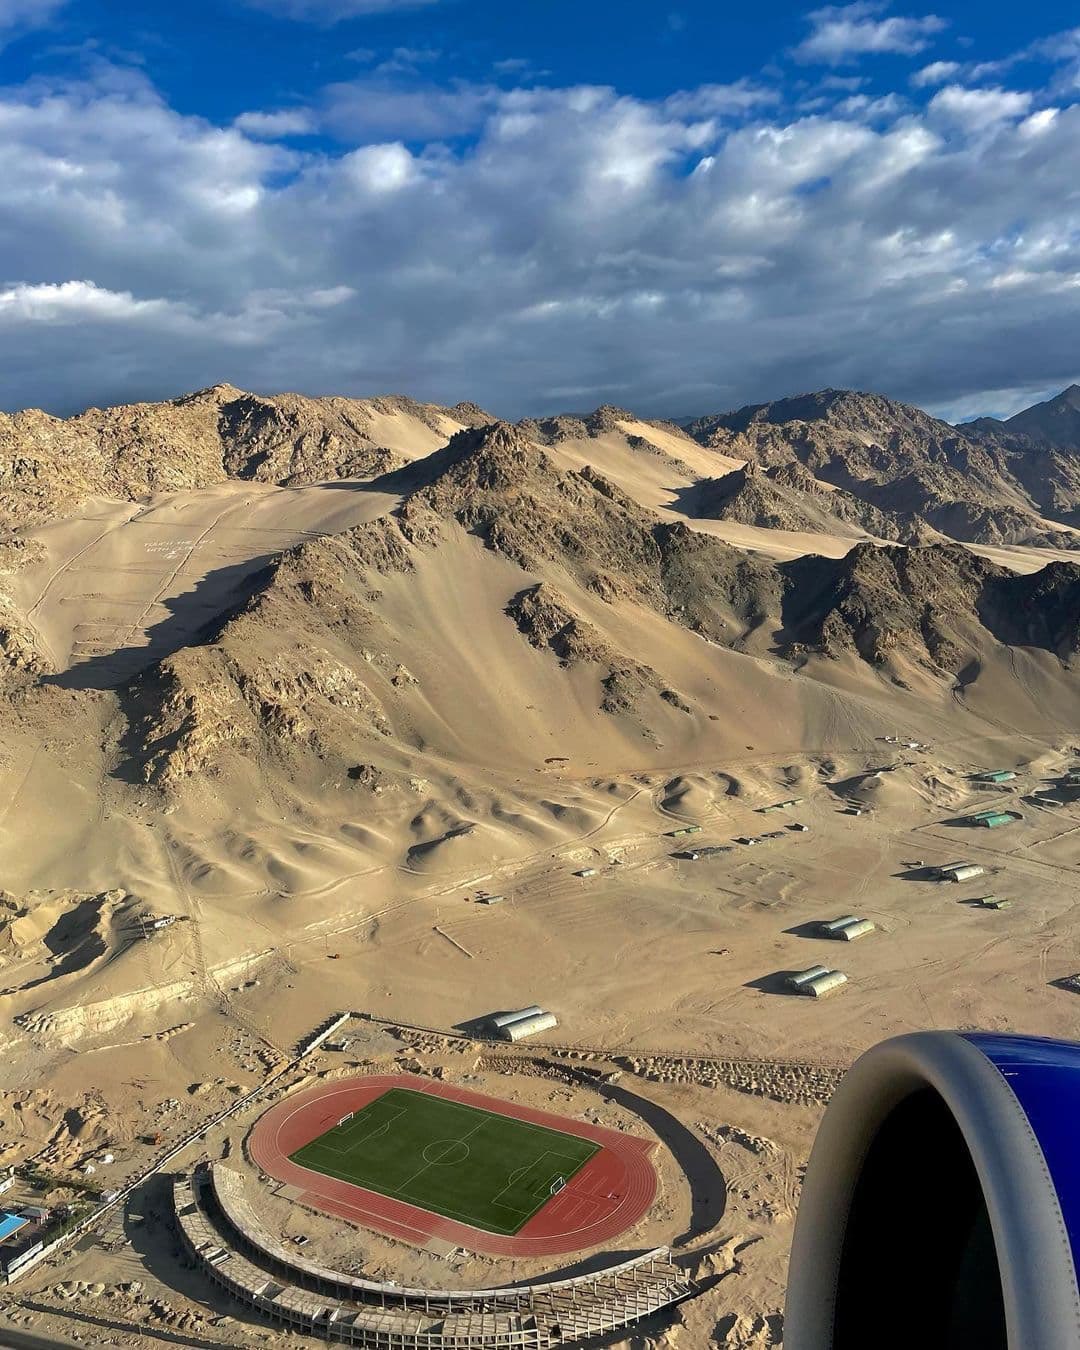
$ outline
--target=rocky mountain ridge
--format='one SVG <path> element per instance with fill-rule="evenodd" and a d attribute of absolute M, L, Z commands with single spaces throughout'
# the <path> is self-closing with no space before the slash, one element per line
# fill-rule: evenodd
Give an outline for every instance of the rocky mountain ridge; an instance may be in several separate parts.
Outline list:
<path fill-rule="evenodd" d="M 981 664 L 1012 647 L 1037 649 L 1068 680 L 1080 651 L 1080 566 L 1056 562 L 1034 574 L 1020 577 L 952 542 L 883 547 L 863 541 L 837 560 L 811 556 L 778 565 L 647 511 L 593 470 L 564 472 L 516 426 L 495 424 L 457 433 L 442 451 L 380 480 L 403 487 L 400 506 L 386 517 L 336 536 L 303 543 L 271 564 L 251 601 L 198 644 L 176 653 L 134 682 L 126 696 L 142 777 L 166 787 L 217 769 L 229 754 L 271 756 L 295 767 L 298 754 L 329 761 L 379 758 L 370 746 L 422 744 L 426 684 L 405 665 L 381 604 L 383 587 L 399 576 L 418 588 L 430 568 L 454 569 L 465 539 L 479 545 L 476 578 L 510 568 L 521 579 L 503 607 L 504 620 L 529 647 L 551 659 L 552 668 L 593 681 L 596 712 L 648 728 L 661 706 L 696 720 L 710 712 L 623 638 L 627 613 L 650 614 L 666 631 L 686 630 L 714 646 L 814 671 L 816 662 L 851 663 L 892 684 L 910 687 L 913 678 L 959 688 Z"/>
<path fill-rule="evenodd" d="M 879 395 L 831 389 L 696 419 L 685 428 L 695 439 L 730 456 L 774 468 L 800 463 L 816 478 L 886 512 L 922 521 L 955 540 L 987 544 L 1023 544 L 1072 548 L 1080 541 L 1073 531 L 1080 526 L 1080 437 L 1074 446 L 1041 445 L 1010 432 L 952 426 L 916 409 Z"/>
<path fill-rule="evenodd" d="M 982 418 L 964 426 L 993 434 L 1010 434 L 1022 436 L 1031 441 L 1066 450 L 1075 449 L 1080 443 L 1080 384 L 1073 384 L 1054 397 L 1024 410 L 1003 421 L 991 418 Z"/>
<path fill-rule="evenodd" d="M 1039 516 L 1017 465 L 1030 443 L 965 433 L 883 398 L 831 391 L 702 420 L 683 435 L 688 446 L 713 445 L 744 467 L 692 484 L 683 518 L 650 508 L 594 467 L 556 459 L 561 438 L 619 437 L 628 462 L 641 453 L 655 474 L 657 445 L 636 446 L 651 426 L 611 408 L 576 422 L 498 423 L 472 404 L 443 408 L 403 400 L 263 399 L 222 385 L 171 403 L 87 413 L 67 423 L 32 413 L 5 419 L 10 460 L 30 467 L 7 478 L 0 501 L 24 520 L 61 513 L 82 496 L 197 490 L 229 481 L 299 484 L 342 476 L 362 481 L 377 517 L 270 555 L 231 608 L 220 609 L 118 689 L 128 755 L 141 779 L 169 786 L 218 771 L 227 760 L 275 760 L 282 766 L 376 758 L 372 744 L 411 754 L 447 724 L 429 674 L 461 658 L 439 647 L 460 637 L 438 627 L 440 577 L 451 578 L 456 594 L 486 606 L 482 623 L 504 662 L 526 648 L 546 692 L 573 686 L 576 703 L 625 726 L 620 736 L 657 738 L 656 727 L 719 718 L 715 696 L 664 668 L 669 647 L 708 663 L 708 648 L 830 679 L 829 667 L 863 671 L 859 678 L 910 686 L 914 678 L 946 691 L 970 685 L 975 671 L 1032 651 L 1047 681 L 1073 681 L 1080 640 L 1080 567 L 1058 561 L 1021 577 L 942 536 L 950 532 L 1031 539 Z M 846 556 L 777 562 L 693 527 L 693 518 L 711 516 L 768 529 L 828 534 L 857 540 Z M 30 616 L 5 593 L 0 604 L 0 642 L 8 691 L 34 690 L 55 676 Z M 1068 499 L 1076 452 L 1038 450 L 1025 472 L 1053 468 L 1055 489 Z M 34 533 L 8 532 L 0 569 L 12 574 L 42 545 Z M 400 614 L 414 590 L 432 634 L 420 653 Z M 666 447 L 679 444 L 670 424 L 657 424 Z M 11 449 L 30 427 L 30 448 Z"/>
<path fill-rule="evenodd" d="M 61 515 L 89 497 L 138 500 L 154 493 L 202 488 L 233 479 L 290 486 L 350 477 L 372 477 L 404 464 L 417 450 L 433 450 L 458 429 L 494 420 L 472 403 L 444 408 L 398 396 L 368 399 L 312 398 L 289 393 L 264 397 L 221 384 L 170 401 L 89 410 L 64 420 L 35 409 L 0 415 L 0 524 L 21 525 Z"/>

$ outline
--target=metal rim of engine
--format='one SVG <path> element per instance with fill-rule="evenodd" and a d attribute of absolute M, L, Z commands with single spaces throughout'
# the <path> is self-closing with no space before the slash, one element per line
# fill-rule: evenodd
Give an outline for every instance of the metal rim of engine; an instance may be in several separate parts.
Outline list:
<path fill-rule="evenodd" d="M 1080 1350 L 1080 1299 L 1072 1253 L 1058 1197 L 1035 1133 L 1008 1082 L 978 1048 L 956 1032 L 919 1032 L 890 1039 L 865 1053 L 843 1078 L 822 1120 L 808 1166 L 793 1239 L 785 1314 L 785 1344 L 792 1350 L 832 1350 L 837 1283 L 845 1233 L 858 1176 L 876 1135 L 892 1111 L 911 1094 L 927 1087 L 937 1092 L 955 1119 L 971 1156 L 987 1205 L 1000 1268 L 1009 1347 L 1018 1350 Z M 912 1299 L 918 1299 L 918 1273 L 913 1271 Z"/>

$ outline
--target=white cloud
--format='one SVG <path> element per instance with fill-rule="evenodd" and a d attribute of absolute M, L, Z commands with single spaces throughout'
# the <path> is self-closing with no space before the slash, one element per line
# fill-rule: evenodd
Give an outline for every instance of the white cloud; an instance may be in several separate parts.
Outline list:
<path fill-rule="evenodd" d="M 1051 128 L 1060 111 L 1057 107 L 1048 107 L 1034 113 L 1023 121 L 1019 129 L 1022 134 L 1034 137 L 1042 134 Z"/>
<path fill-rule="evenodd" d="M 935 61 L 920 69 L 911 76 L 910 81 L 913 86 L 918 88 L 935 86 L 943 84 L 957 76 L 961 70 L 960 64 L 953 61 Z"/>
<path fill-rule="evenodd" d="M 8 324 L 29 323 L 75 323 L 87 320 L 126 322 L 135 319 L 186 318 L 185 310 L 160 299 L 137 300 L 130 291 L 116 292 L 99 287 L 92 282 L 72 280 L 57 284 L 51 283 L 33 285 L 19 284 L 0 290 L 0 323 Z"/>
<path fill-rule="evenodd" d="M 379 194 L 395 191 L 406 186 L 419 175 L 416 162 L 406 147 L 400 143 L 366 146 L 349 153 L 342 162 L 347 176 L 365 192 Z"/>
<path fill-rule="evenodd" d="M 238 130 L 258 139 L 275 139 L 281 137 L 312 134 L 317 128 L 317 122 L 310 110 L 304 107 L 270 112 L 251 111 L 240 114 L 233 123 Z"/>
<path fill-rule="evenodd" d="M 935 94 L 929 105 L 929 112 L 959 123 L 969 130 L 976 131 L 993 126 L 1002 121 L 1021 117 L 1027 113 L 1032 101 L 1031 93 L 1006 90 L 1000 88 L 970 89 L 950 84 Z"/>
<path fill-rule="evenodd" d="M 400 46 L 394 49 L 390 57 L 380 63 L 376 68 L 376 72 L 383 75 L 398 74 L 415 74 L 422 66 L 432 64 L 438 61 L 442 55 L 440 50 L 432 48 L 413 48 Z"/>
<path fill-rule="evenodd" d="M 862 94 L 856 95 L 841 101 L 834 110 L 841 115 L 869 121 L 876 120 L 895 119 L 907 104 L 903 97 L 894 92 L 877 98 Z"/>
<path fill-rule="evenodd" d="M 860 2 L 844 6 L 830 6 L 814 11 L 808 16 L 813 30 L 794 50 L 795 59 L 808 63 L 839 65 L 851 63 L 864 55 L 885 53 L 916 54 L 928 46 L 932 37 L 947 26 L 946 21 L 937 15 L 880 17 L 881 4 Z"/>
<path fill-rule="evenodd" d="M 0 47 L 7 40 L 25 30 L 38 28 L 48 25 L 67 4 L 67 0 L 0 0 Z"/>
<path fill-rule="evenodd" d="M 1037 41 L 1028 48 L 1029 54 L 1048 60 L 1062 62 L 1080 59 L 1080 26 Z"/>
<path fill-rule="evenodd" d="M 774 90 L 744 80 L 735 83 L 723 85 L 713 84 L 699 86 L 692 90 L 680 91 L 667 97 L 664 104 L 666 110 L 676 117 L 698 117 L 727 116 L 746 113 L 760 107 L 779 102 L 780 95 Z"/>
<path fill-rule="evenodd" d="M 47 22 L 64 6 L 67 0 L 0 0 L 0 28 L 8 28 L 24 25 L 36 25 Z"/>
<path fill-rule="evenodd" d="M 274 143 L 258 113 L 225 127 L 174 111 L 144 82 L 101 77 L 97 84 L 7 90 L 0 101 L 0 407 L 73 405 L 172 394 L 225 379 L 241 386 L 363 393 L 401 390 L 445 402 L 469 397 L 510 416 L 615 400 L 658 414 L 690 413 L 826 384 L 877 388 L 931 404 L 964 406 L 982 390 L 1048 388 L 1075 378 L 1080 219 L 1074 167 L 1080 154 L 1080 98 L 1047 107 L 1045 90 L 945 87 L 924 109 L 883 88 L 870 102 L 842 88 L 832 98 L 858 100 L 806 117 L 743 86 L 705 87 L 650 101 L 595 87 L 515 89 L 425 82 L 406 88 L 367 78 L 328 90 L 311 117 L 331 121 L 344 146 Z"/>
<path fill-rule="evenodd" d="M 504 93 L 495 86 L 461 82 L 449 86 L 415 81 L 404 83 L 382 73 L 373 73 L 353 81 L 330 86 L 325 92 L 322 119 L 328 129 L 346 142 L 402 138 L 412 140 L 434 140 L 461 135 L 479 128 L 495 110 Z"/>
<path fill-rule="evenodd" d="M 414 9 L 439 3 L 441 0 L 245 0 L 251 6 L 293 20 L 326 24 L 334 24 L 347 19 L 408 9 Z"/>

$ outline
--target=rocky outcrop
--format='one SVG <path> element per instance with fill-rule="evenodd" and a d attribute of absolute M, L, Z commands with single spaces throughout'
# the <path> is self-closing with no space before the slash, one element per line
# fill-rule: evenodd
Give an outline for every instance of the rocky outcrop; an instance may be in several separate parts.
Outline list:
<path fill-rule="evenodd" d="M 638 708 L 644 695 L 651 691 L 679 711 L 690 712 L 690 707 L 678 692 L 667 687 L 655 671 L 614 648 L 597 629 L 572 612 L 565 598 L 555 588 L 541 582 L 513 597 L 506 611 L 533 647 L 554 652 L 562 666 L 593 665 L 602 669 L 600 710 L 611 714 L 631 712 Z"/>
<path fill-rule="evenodd" d="M 885 511 L 909 518 L 918 516 L 943 533 L 971 542 L 1074 546 L 1076 537 L 1041 518 L 1072 524 L 1080 511 L 1080 451 L 1036 452 L 1025 438 L 978 428 L 953 427 L 915 408 L 878 395 L 831 389 L 698 419 L 687 427 L 696 439 L 729 455 L 772 468 L 799 462 L 817 478 Z"/>
<path fill-rule="evenodd" d="M 1009 432 L 1024 436 L 1033 441 L 1072 451 L 1080 450 L 1080 385 L 1074 384 L 1055 397 L 1018 413 L 1001 424 Z"/>
<path fill-rule="evenodd" d="M 134 680 L 125 693 L 130 724 L 128 750 L 143 780 L 167 788 L 198 775 L 215 772 L 230 755 L 257 762 L 266 755 L 280 759 L 311 752 L 352 763 L 366 738 L 389 736 L 392 726 L 372 682 L 393 688 L 415 683 L 414 678 L 382 654 L 387 649 L 370 608 L 366 578 L 411 567 L 400 530 L 392 521 L 378 521 L 335 537 L 308 542 L 282 555 L 265 573 L 259 590 L 238 613 L 225 617 L 203 642 L 176 652 Z"/>
<path fill-rule="evenodd" d="M 38 540 L 22 538 L 8 532 L 0 533 L 0 686 L 22 683 L 54 672 L 54 666 L 37 631 L 14 601 L 7 588 L 6 581 L 23 567 L 40 559 L 44 550 Z"/>
<path fill-rule="evenodd" d="M 729 520 L 757 527 L 792 531 L 848 534 L 867 533 L 884 540 L 910 542 L 929 528 L 916 514 L 902 516 L 883 510 L 839 488 L 826 488 L 799 460 L 765 469 L 752 461 L 726 475 L 700 483 L 692 499 L 695 516 Z"/>
<path fill-rule="evenodd" d="M 1041 648 L 1067 663 L 1080 649 L 1080 566 L 1056 562 L 1032 575 L 1018 576 L 961 547 L 949 544 L 903 549 L 860 544 L 842 559 L 805 558 L 785 566 L 785 651 L 798 660 L 808 651 L 835 657 L 851 652 L 877 667 L 898 659 L 912 660 L 955 675 L 996 644 Z"/>
<path fill-rule="evenodd" d="M 260 397 L 222 384 L 170 401 L 90 410 L 64 420 L 33 409 L 0 417 L 0 522 L 20 524 L 50 518 L 92 495 L 135 501 L 152 493 L 204 487 L 232 478 L 287 485 L 380 475 L 437 446 L 457 428 L 493 420 L 473 404 L 460 404 L 451 410 L 401 397 L 365 399 L 311 398 L 293 394 Z"/>

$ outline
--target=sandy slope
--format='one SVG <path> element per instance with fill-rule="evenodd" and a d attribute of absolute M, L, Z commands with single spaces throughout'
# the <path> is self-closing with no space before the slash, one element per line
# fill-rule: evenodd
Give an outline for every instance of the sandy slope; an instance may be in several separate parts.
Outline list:
<path fill-rule="evenodd" d="M 202 628 L 251 594 L 252 579 L 269 558 L 307 538 L 333 533 L 383 514 L 395 504 L 395 497 L 365 490 L 362 484 L 341 484 L 285 489 L 260 484 L 231 482 L 204 491 L 168 494 L 140 504 L 94 501 L 80 513 L 29 532 L 45 547 L 42 560 L 16 574 L 11 591 L 40 634 L 56 668 L 78 681 L 82 670 L 95 687 L 109 687 L 195 638 Z"/>

